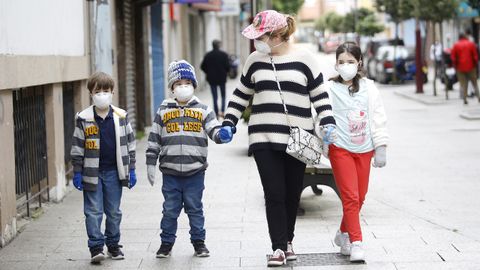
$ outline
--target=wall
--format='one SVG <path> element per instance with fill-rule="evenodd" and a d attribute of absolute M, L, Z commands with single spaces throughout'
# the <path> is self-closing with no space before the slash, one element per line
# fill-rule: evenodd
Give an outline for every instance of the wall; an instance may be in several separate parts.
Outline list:
<path fill-rule="evenodd" d="M 15 180 L 15 162 L 14 143 L 3 143 L 0 149 L 0 155 L 2 158 L 0 164 L 0 247 L 2 247 L 12 239 L 16 234 L 16 203 Z M 0 138 L 5 142 L 14 142 L 14 131 L 13 114 L 11 113 L 13 110 L 13 102 L 12 91 L 8 90 L 9 91 L 0 91 Z"/>
<path fill-rule="evenodd" d="M 15 55 L 51 55 L 80 56 L 84 55 L 84 12 L 82 0 L 48 0 L 38 1 L 18 0 L 14 1 L 8 0 L 0 0 L 0 37 L 0 54 Z"/>

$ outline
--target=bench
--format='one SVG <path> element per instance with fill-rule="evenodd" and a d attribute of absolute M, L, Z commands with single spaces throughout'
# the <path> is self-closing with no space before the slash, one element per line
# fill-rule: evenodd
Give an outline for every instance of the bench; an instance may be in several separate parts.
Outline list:
<path fill-rule="evenodd" d="M 331 167 L 324 164 L 314 167 L 306 167 L 304 176 L 302 192 L 306 187 L 311 187 L 315 195 L 321 195 L 323 192 L 323 190 L 317 186 L 322 185 L 328 186 L 333 189 L 340 199 L 340 194 L 337 188 Z M 297 215 L 301 216 L 305 214 L 305 210 L 302 208 L 300 206 L 297 212 Z"/>

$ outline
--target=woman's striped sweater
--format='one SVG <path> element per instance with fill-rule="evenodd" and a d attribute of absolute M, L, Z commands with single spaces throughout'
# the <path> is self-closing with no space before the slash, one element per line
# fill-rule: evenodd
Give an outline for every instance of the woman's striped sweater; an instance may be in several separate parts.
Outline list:
<path fill-rule="evenodd" d="M 252 97 L 252 109 L 248 125 L 249 141 L 249 152 L 261 149 L 269 149 L 285 151 L 289 135 L 289 128 L 272 66 L 270 62 L 270 56 L 254 51 L 246 60 L 240 81 L 229 102 L 223 125 L 235 126 Z M 313 54 L 303 49 L 292 49 L 289 54 L 273 57 L 278 77 L 288 111 L 291 125 L 300 127 L 311 133 L 314 131 L 311 104 L 321 118 L 320 125 L 335 124 L 328 94 L 320 85 L 324 82 L 319 64 Z"/>

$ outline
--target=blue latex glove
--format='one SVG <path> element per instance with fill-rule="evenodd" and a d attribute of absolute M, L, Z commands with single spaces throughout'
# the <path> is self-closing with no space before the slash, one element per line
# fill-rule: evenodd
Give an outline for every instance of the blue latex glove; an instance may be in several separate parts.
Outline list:
<path fill-rule="evenodd" d="M 136 184 L 137 180 L 135 172 L 135 170 L 133 169 L 130 170 L 129 184 L 128 188 L 130 189 L 134 187 Z"/>
<path fill-rule="evenodd" d="M 331 125 L 327 125 L 327 126 L 323 128 L 321 132 L 322 134 L 322 139 L 324 143 L 325 144 L 327 145 L 332 143 L 335 142 L 337 135 L 335 126 Z"/>
<path fill-rule="evenodd" d="M 233 133 L 232 128 L 231 126 L 224 126 L 220 129 L 219 133 L 219 137 L 221 142 L 223 143 L 227 143 L 231 141 L 233 137 Z"/>
<path fill-rule="evenodd" d="M 82 178 L 83 180 L 82 173 L 80 172 L 75 172 L 73 178 L 73 184 L 75 188 L 81 191 L 83 190 Z"/>

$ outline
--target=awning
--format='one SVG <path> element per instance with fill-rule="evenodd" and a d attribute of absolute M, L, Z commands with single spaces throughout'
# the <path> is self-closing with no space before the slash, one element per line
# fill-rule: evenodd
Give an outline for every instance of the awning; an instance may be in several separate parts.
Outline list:
<path fill-rule="evenodd" d="M 200 3 L 207 3 L 210 1 L 206 0 L 175 0 L 175 3 L 181 4 L 185 4 Z"/>
<path fill-rule="evenodd" d="M 461 1 L 457 10 L 457 17 L 462 18 L 467 18 L 478 17 L 479 15 L 479 14 L 478 10 L 474 9 L 468 5 L 468 3 L 464 1 Z"/>

